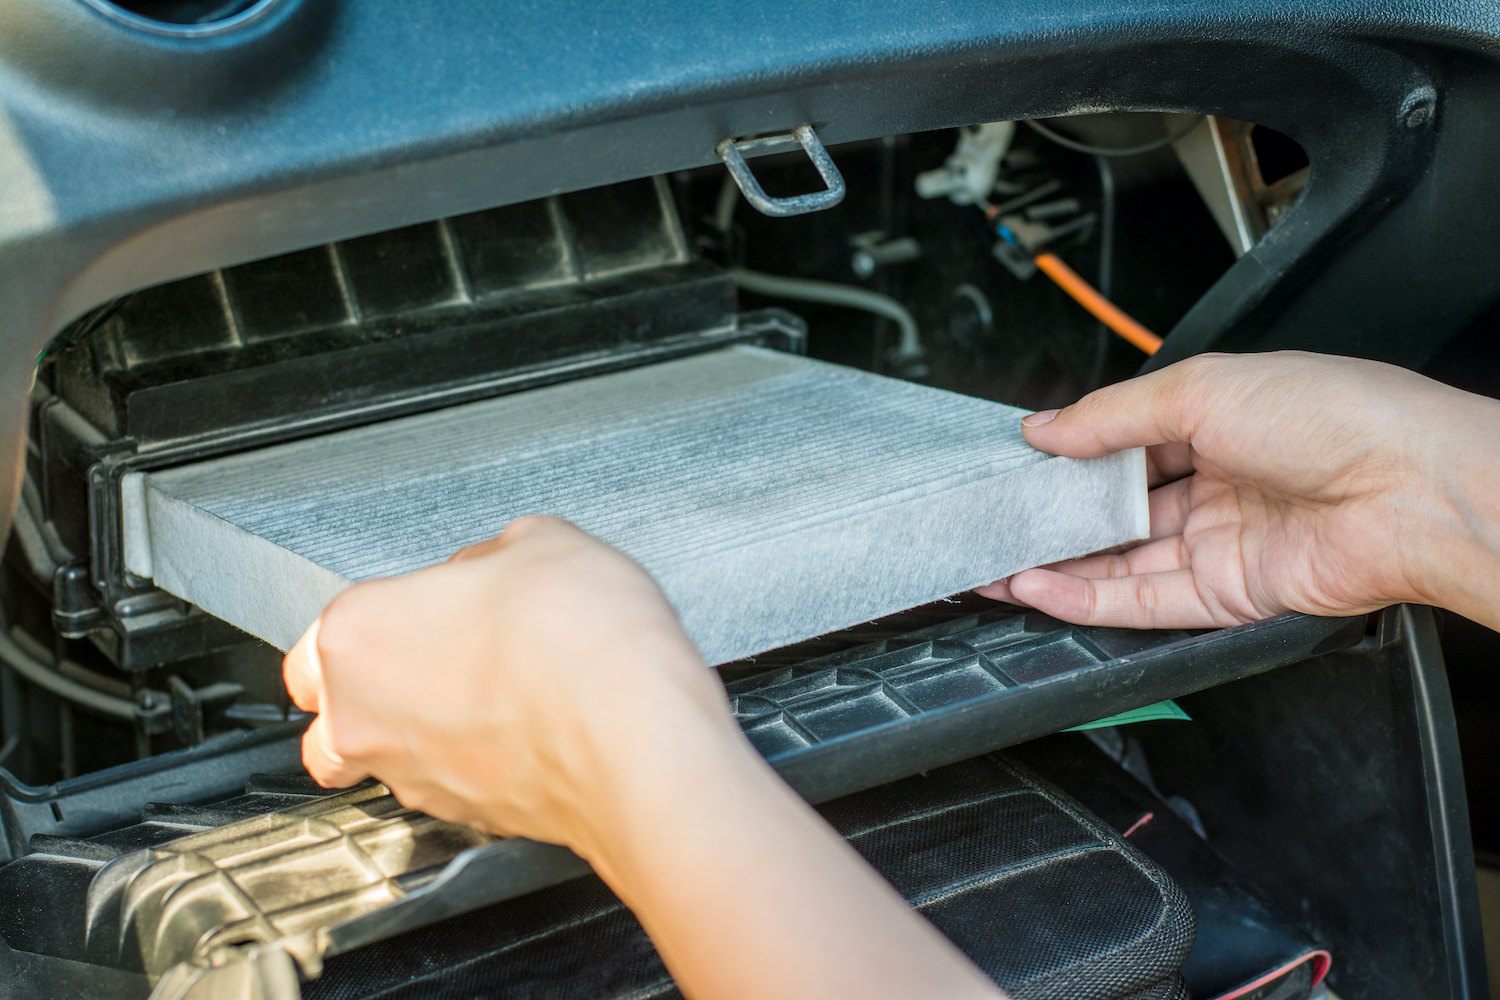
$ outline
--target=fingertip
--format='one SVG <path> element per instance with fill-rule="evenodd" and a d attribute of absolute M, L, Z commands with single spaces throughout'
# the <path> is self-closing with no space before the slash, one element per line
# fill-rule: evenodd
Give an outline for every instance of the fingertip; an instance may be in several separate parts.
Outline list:
<path fill-rule="evenodd" d="M 1007 577 L 973 589 L 973 593 L 991 600 L 1015 604 L 1021 603 L 1013 594 L 1009 585 L 1011 579 Z"/>
<path fill-rule="evenodd" d="M 1089 458 L 1102 456 L 1116 450 L 1101 443 L 1097 432 L 1100 424 L 1095 407 L 1084 406 L 1092 399 L 1092 395 L 1067 407 L 1033 413 L 1021 421 L 1023 435 L 1034 448 L 1049 454 L 1078 458 Z"/>
<path fill-rule="evenodd" d="M 1057 416 L 1060 410 L 1056 408 L 1035 412 L 1026 416 L 1021 419 L 1022 426 L 1026 428 L 1031 428 L 1040 426 L 1050 422 Z"/>
<path fill-rule="evenodd" d="M 1059 409 L 1051 409 L 1030 414 L 1020 420 L 1023 435 L 1029 444 L 1041 451 L 1055 454 L 1058 441 L 1056 419 L 1063 411 Z"/>
<path fill-rule="evenodd" d="M 1065 408 L 1032 415 L 1021 422 L 1027 441 L 1043 452 L 1077 458 L 1095 458 L 1132 448 L 1189 442 L 1202 403 L 1192 372 L 1172 367 L 1098 389 Z"/>
<path fill-rule="evenodd" d="M 481 558 L 503 550 L 531 537 L 555 532 L 560 528 L 575 528 L 571 523 L 553 516 L 532 514 L 521 516 L 509 522 L 499 534 L 460 549 L 448 558 L 449 563 L 458 563 Z"/>
<path fill-rule="evenodd" d="M 322 685 L 322 665 L 317 643 L 321 622 L 321 616 L 309 628 L 285 656 L 283 662 L 283 675 L 285 686 L 294 704 L 303 711 L 315 713 L 319 711 L 320 692 Z"/>
<path fill-rule="evenodd" d="M 1091 611 L 1088 593 L 1090 585 L 1088 581 L 1068 574 L 1046 569 L 1038 568 L 1024 571 L 1011 577 L 1009 587 L 1017 602 L 1062 620 L 1077 623 L 1086 623 Z"/>
<path fill-rule="evenodd" d="M 1046 569 L 1029 570 L 1012 578 L 1011 585 L 1017 595 L 1042 612 L 1073 624 L 1122 628 L 1186 628 L 1219 627 L 1240 621 L 1224 614 L 1216 616 L 1199 593 L 1192 568 L 1171 568 L 1170 560 L 1159 569 L 1115 578 L 1082 578 Z M 1170 556 L 1169 539 L 1141 548 L 1159 547 L 1156 556 Z"/>
<path fill-rule="evenodd" d="M 484 557 L 502 549 L 507 544 L 506 535 L 502 534 L 465 547 L 454 553 L 449 559 L 448 563 L 458 563 Z"/>

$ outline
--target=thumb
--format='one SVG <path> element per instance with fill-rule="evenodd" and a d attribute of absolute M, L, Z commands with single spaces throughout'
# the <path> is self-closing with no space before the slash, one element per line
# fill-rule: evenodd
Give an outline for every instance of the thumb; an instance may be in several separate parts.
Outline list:
<path fill-rule="evenodd" d="M 1194 358 L 1146 375 L 1100 389 L 1067 407 L 1031 414 L 1021 420 L 1024 435 L 1030 444 L 1043 452 L 1077 458 L 1095 458 L 1132 448 L 1174 443 L 1189 443 L 1202 418 L 1206 396 L 1201 387 L 1202 358 Z"/>

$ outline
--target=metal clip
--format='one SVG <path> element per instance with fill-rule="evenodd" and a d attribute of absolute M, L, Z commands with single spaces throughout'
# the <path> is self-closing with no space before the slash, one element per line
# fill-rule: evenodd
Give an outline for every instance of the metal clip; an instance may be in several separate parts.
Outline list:
<path fill-rule="evenodd" d="M 748 202 L 765 215 L 775 217 L 789 217 L 832 208 L 843 200 L 846 189 L 844 180 L 811 126 L 802 124 L 788 133 L 780 133 L 748 139 L 726 139 L 718 145 L 717 151 Z M 745 161 L 747 157 L 785 151 L 797 144 L 804 150 L 827 186 L 827 190 L 783 198 L 773 198 L 767 195 Z"/>

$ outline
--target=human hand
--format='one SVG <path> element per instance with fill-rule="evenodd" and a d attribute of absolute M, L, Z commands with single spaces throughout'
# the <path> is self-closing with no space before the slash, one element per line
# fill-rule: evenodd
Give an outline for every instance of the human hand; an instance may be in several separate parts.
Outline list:
<path fill-rule="evenodd" d="M 1353 615 L 1403 601 L 1443 606 L 1496 628 L 1500 615 L 1500 404 L 1383 363 L 1295 352 L 1256 355 L 1204 355 L 1095 392 L 1069 407 L 1024 418 L 1026 438 L 1041 451 L 1085 459 L 1143 445 L 1148 448 L 1151 538 L 1124 553 L 1102 554 L 1027 571 L 977 590 L 985 596 L 1025 604 L 1074 623 L 1138 627 L 1223 627 L 1294 611 L 1323 615 Z"/>
<path fill-rule="evenodd" d="M 304 737 L 304 761 L 313 777 L 326 786 L 344 786 L 375 774 L 409 807 L 496 833 L 565 844 L 587 855 L 597 840 L 614 768 L 652 768 L 650 741 L 668 730 L 683 739 L 740 740 L 721 687 L 698 655 L 654 581 L 627 557 L 562 520 L 536 517 L 514 521 L 501 536 L 461 551 L 446 563 L 403 577 L 362 583 L 337 597 L 286 657 L 284 672 L 289 692 L 300 709 L 319 713 Z"/>
<path fill-rule="evenodd" d="M 583 856 L 640 919 L 685 994 L 699 998 L 808 996 L 871 1000 L 922 995 L 992 998 L 1002 995 L 956 948 L 923 919 L 771 771 L 738 730 L 716 675 L 706 668 L 654 581 L 630 559 L 564 521 L 534 516 L 513 522 L 502 535 L 411 576 L 358 584 L 336 599 L 285 659 L 286 686 L 301 709 L 319 713 L 304 738 L 304 763 L 320 784 L 347 785 L 374 774 L 407 806 L 496 833 L 565 844 Z"/>

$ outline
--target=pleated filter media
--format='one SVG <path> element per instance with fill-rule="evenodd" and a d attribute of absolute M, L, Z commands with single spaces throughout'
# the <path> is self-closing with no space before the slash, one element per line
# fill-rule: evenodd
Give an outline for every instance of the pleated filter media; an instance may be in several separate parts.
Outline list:
<path fill-rule="evenodd" d="M 131 572 L 282 649 L 290 647 L 332 597 L 355 582 L 416 571 L 499 532 L 515 517 L 541 512 L 566 518 L 635 558 L 658 581 L 709 664 L 734 660 L 937 599 L 1028 568 L 1146 537 L 1148 525 L 1144 456 L 1139 450 L 1088 461 L 1046 456 L 1024 442 L 1015 408 L 778 352 L 735 348 L 529 391 L 185 466 L 126 477 L 123 508 L 126 561 Z"/>

